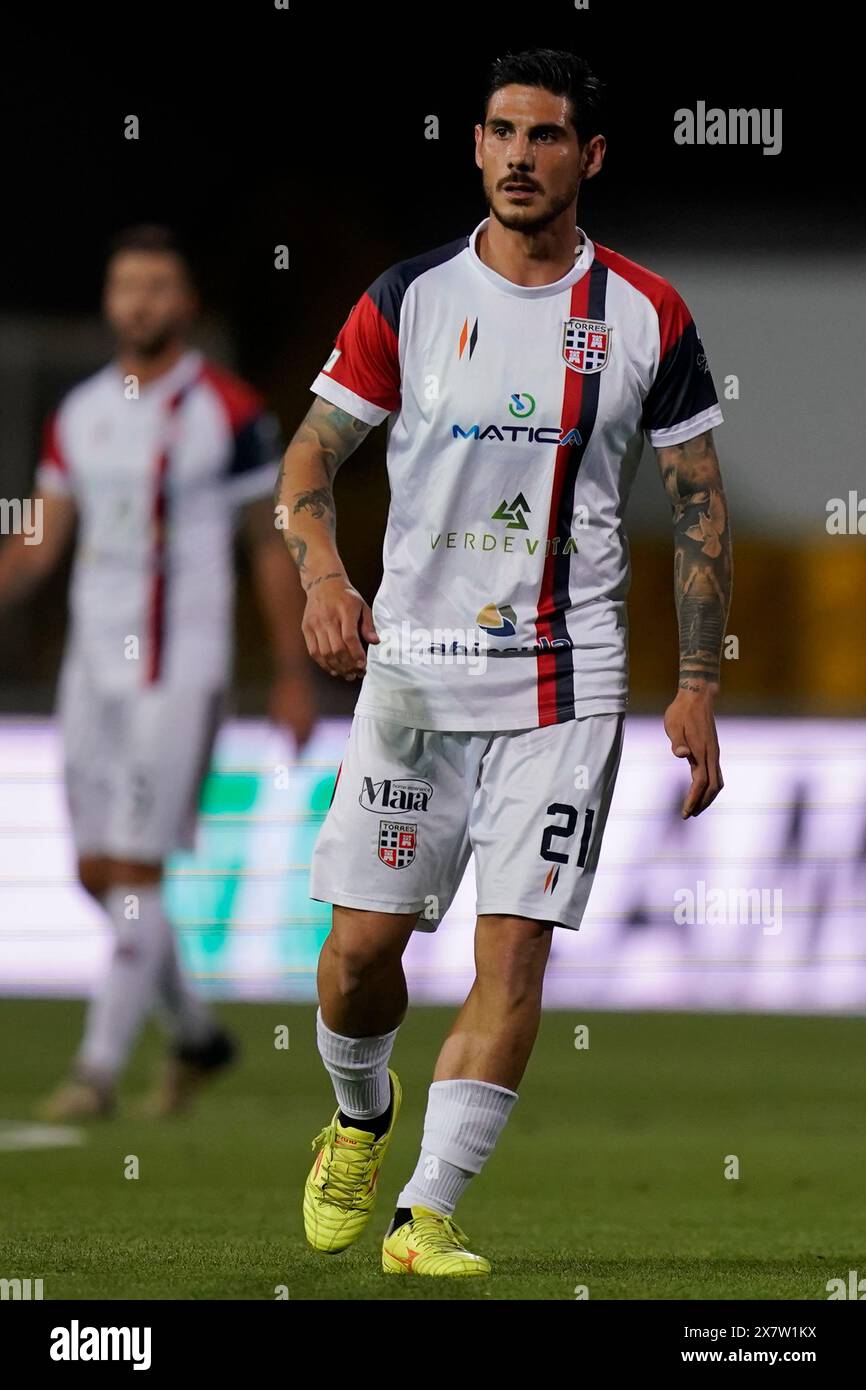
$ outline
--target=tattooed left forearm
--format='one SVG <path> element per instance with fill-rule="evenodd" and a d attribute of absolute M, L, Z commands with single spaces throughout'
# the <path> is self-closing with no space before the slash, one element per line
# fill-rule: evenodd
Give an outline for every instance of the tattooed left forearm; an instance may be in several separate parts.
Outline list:
<path fill-rule="evenodd" d="M 732 557 L 727 504 L 711 431 L 681 444 L 660 448 L 657 452 L 665 490 L 672 507 L 675 541 L 674 585 L 680 649 L 679 688 L 698 691 L 720 681 L 720 664 L 731 595 Z"/>

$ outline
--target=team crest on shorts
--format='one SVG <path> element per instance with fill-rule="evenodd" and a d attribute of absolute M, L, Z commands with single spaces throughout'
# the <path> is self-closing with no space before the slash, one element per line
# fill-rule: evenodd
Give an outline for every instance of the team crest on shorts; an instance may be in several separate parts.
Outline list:
<path fill-rule="evenodd" d="M 607 364 L 610 353 L 610 343 L 612 328 L 604 322 L 577 318 L 570 318 L 564 321 L 564 329 L 562 355 L 567 365 L 572 369 L 582 374 L 594 374 L 601 371 Z"/>
<path fill-rule="evenodd" d="M 413 823 L 379 820 L 378 857 L 383 864 L 393 869 L 403 869 L 414 861 L 417 842 L 417 826 Z"/>

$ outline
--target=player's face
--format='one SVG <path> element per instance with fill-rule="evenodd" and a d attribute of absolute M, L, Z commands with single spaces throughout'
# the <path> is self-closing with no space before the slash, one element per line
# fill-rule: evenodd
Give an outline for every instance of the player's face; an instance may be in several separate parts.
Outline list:
<path fill-rule="evenodd" d="M 118 252 L 109 262 L 104 293 L 104 310 L 121 349 L 147 356 L 155 356 L 174 340 L 183 336 L 196 311 L 196 300 L 182 261 L 171 252 L 130 251 Z"/>
<path fill-rule="evenodd" d="M 476 125 L 476 163 L 482 171 L 484 191 L 492 215 L 506 227 L 527 233 L 539 232 L 575 202 L 581 180 L 596 173 L 603 157 L 604 139 L 598 135 L 582 147 L 570 119 L 570 100 L 542 89 L 514 84 L 498 89 L 489 100 L 484 126 Z"/>

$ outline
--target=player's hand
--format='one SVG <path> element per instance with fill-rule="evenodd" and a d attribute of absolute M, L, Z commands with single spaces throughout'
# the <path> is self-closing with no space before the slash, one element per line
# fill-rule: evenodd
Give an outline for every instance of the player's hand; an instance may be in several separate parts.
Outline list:
<path fill-rule="evenodd" d="M 307 590 L 307 599 L 302 628 L 309 653 L 319 666 L 334 676 L 341 676 L 350 682 L 360 677 L 366 669 L 366 652 L 362 643 L 378 643 L 380 639 L 375 629 L 371 608 L 343 574 L 312 581 Z"/>
<path fill-rule="evenodd" d="M 291 730 L 298 752 L 306 745 L 312 735 L 316 722 L 316 709 L 311 679 L 306 672 L 285 672 L 277 675 L 272 685 L 269 700 L 269 717 L 274 723 Z"/>
<path fill-rule="evenodd" d="M 680 690 L 664 714 L 664 729 L 670 739 L 673 754 L 678 757 L 687 757 L 692 771 L 691 785 L 683 803 L 681 814 L 683 819 L 698 815 L 710 805 L 724 785 L 720 767 L 720 756 L 713 709 L 714 687 L 709 686 L 698 691 Z"/>

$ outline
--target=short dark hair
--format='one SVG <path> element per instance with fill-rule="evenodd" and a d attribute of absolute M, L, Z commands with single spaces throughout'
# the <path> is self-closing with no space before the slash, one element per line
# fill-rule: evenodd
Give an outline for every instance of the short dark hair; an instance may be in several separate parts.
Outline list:
<path fill-rule="evenodd" d="M 108 247 L 108 260 L 121 253 L 130 251 L 147 252 L 157 254 L 172 254 L 180 260 L 191 283 L 195 279 L 189 255 L 182 241 L 172 228 L 161 224 L 138 224 L 124 229 L 113 236 Z"/>
<path fill-rule="evenodd" d="M 515 84 L 542 88 L 556 95 L 570 98 L 571 120 L 580 141 L 584 142 L 600 131 L 603 116 L 604 84 L 592 71 L 585 60 L 567 51 L 539 48 L 515 54 L 509 53 L 494 60 L 489 72 L 483 107 L 485 121 L 489 101 L 495 92 L 504 86 Z"/>

